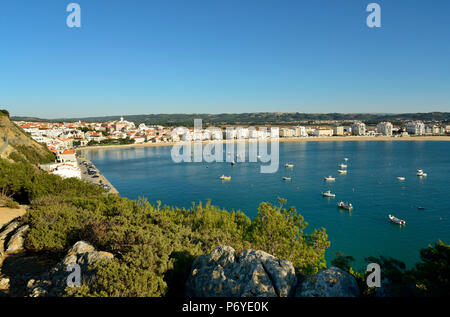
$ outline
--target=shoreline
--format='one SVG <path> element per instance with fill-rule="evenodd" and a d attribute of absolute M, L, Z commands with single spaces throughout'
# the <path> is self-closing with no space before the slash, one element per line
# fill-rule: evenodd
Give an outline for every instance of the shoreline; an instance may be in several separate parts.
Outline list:
<path fill-rule="evenodd" d="M 333 137 L 305 137 L 283 138 L 276 139 L 280 143 L 311 142 L 345 142 L 349 141 L 353 142 L 362 141 L 411 141 L 415 142 L 420 141 L 450 141 L 450 136 L 440 136 L 400 137 L 396 137 L 380 136 L 376 137 L 364 136 L 335 136 Z M 142 143 L 136 144 L 110 145 L 100 145 L 81 147 L 74 149 L 77 151 L 85 151 L 103 149 L 125 148 L 148 147 L 159 147 L 190 144 L 196 144 L 196 142 L 181 142 Z M 220 143 L 225 144 L 243 142 L 248 143 L 262 141 L 259 139 L 245 139 L 243 140 L 210 140 L 197 142 L 203 144 L 215 144 Z M 270 142 L 273 140 L 271 139 L 265 139 L 265 141 Z"/>
<path fill-rule="evenodd" d="M 77 158 L 77 162 L 80 169 L 81 169 L 82 175 L 82 180 L 94 185 L 105 184 L 109 186 L 108 194 L 119 194 L 118 190 L 113 186 L 113 185 L 101 172 L 87 157 L 82 156 Z M 93 176 L 88 175 L 86 167 L 81 164 L 82 161 L 86 161 L 90 163 L 97 171 L 98 176 L 97 178 L 91 177 Z"/>

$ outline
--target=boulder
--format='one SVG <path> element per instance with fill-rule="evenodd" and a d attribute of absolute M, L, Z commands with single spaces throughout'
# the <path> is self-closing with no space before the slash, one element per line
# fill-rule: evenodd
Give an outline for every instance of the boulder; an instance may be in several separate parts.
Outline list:
<path fill-rule="evenodd" d="M 9 234 L 11 233 L 19 226 L 20 222 L 18 219 L 16 220 L 14 220 L 7 225 L 3 227 L 1 231 L 0 232 L 0 263 L 5 253 L 5 241 Z"/>
<path fill-rule="evenodd" d="M 18 227 L 20 223 L 19 219 L 17 219 L 12 221 L 7 225 L 0 231 L 0 241 L 5 240 L 8 235 L 12 232 Z"/>
<path fill-rule="evenodd" d="M 90 266 L 100 261 L 112 260 L 115 257 L 110 252 L 96 251 L 94 247 L 85 241 L 77 241 L 62 260 L 48 272 L 42 275 L 39 279 L 35 280 L 33 279 L 28 281 L 27 288 L 28 295 L 33 297 L 48 296 L 63 296 L 66 288 L 68 285 L 67 280 L 69 276 L 73 271 L 70 266 L 76 264 L 80 266 L 80 276 L 81 284 L 89 283 L 95 275 L 95 271 L 90 268 Z"/>
<path fill-rule="evenodd" d="M 23 250 L 24 236 L 25 232 L 29 229 L 29 225 L 25 225 L 16 230 L 16 231 L 10 239 L 7 246 L 6 253 L 13 253 L 18 252 Z"/>
<path fill-rule="evenodd" d="M 297 286 L 295 297 L 358 297 L 360 294 L 359 288 L 354 277 L 348 273 L 336 267 L 331 267 L 320 271 L 316 274 L 307 278 Z"/>
<path fill-rule="evenodd" d="M 194 262 L 186 284 L 185 294 L 189 297 L 282 297 L 291 296 L 295 289 L 297 282 L 293 265 L 289 261 L 277 258 L 263 251 L 251 250 L 245 250 L 237 256 L 235 249 L 229 246 L 219 246 L 209 254 L 198 257 Z"/>

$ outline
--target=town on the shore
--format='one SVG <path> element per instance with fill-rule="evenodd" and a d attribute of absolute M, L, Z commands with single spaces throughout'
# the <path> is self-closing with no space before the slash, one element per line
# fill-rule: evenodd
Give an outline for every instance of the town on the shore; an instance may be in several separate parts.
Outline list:
<path fill-rule="evenodd" d="M 450 125 L 414 121 L 406 122 L 395 126 L 389 122 L 380 122 L 375 125 L 367 125 L 360 121 L 353 121 L 349 124 L 345 125 L 338 121 L 319 120 L 308 126 L 276 126 L 244 127 L 240 126 L 208 127 L 200 129 L 176 127 L 176 128 L 157 125 L 136 124 L 126 120 L 123 117 L 115 121 L 105 122 L 39 122 L 13 121 L 16 125 L 20 127 L 36 141 L 45 144 L 49 150 L 55 154 L 57 162 L 47 167 L 48 171 L 64 177 L 72 177 L 83 178 L 83 174 L 98 177 L 91 163 L 86 160 L 80 160 L 76 155 L 76 149 L 92 146 L 106 145 L 168 143 L 183 141 L 188 142 L 194 141 L 262 139 L 340 137 L 365 136 L 375 138 L 379 136 L 404 138 L 430 135 L 450 135 Z M 87 171 L 83 171 L 83 167 L 87 167 Z"/>

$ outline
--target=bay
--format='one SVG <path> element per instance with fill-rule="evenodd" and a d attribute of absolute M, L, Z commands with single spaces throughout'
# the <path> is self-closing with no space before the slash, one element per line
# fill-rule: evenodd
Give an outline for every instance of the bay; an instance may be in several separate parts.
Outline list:
<path fill-rule="evenodd" d="M 288 142 L 279 144 L 279 170 L 272 174 L 260 174 L 260 163 L 241 162 L 232 167 L 230 163 L 174 163 L 171 157 L 171 147 L 145 147 L 102 149 L 92 149 L 84 152 L 124 197 L 135 199 L 146 196 L 151 203 L 160 200 L 162 204 L 188 207 L 195 203 L 211 199 L 212 204 L 231 210 L 241 210 L 252 219 L 257 213 L 257 208 L 262 201 L 277 203 L 277 197 L 287 198 L 287 206 L 295 206 L 309 224 L 307 232 L 320 227 L 326 228 L 332 246 L 326 252 L 327 262 L 331 261 L 337 251 L 352 255 L 356 260 L 357 267 L 363 265 L 365 256 L 391 256 L 404 262 L 410 267 L 419 260 L 419 250 L 440 239 L 450 244 L 450 141 L 346 141 L 341 142 Z M 351 202 L 355 209 L 351 212 L 338 209 L 336 205 L 341 200 Z M 401 227 L 390 222 L 388 213 L 406 220 L 406 227 Z M 338 174 L 339 165 L 347 157 L 348 172 L 345 176 Z M 336 194 L 336 198 L 323 198 L 320 193 L 329 189 Z M 330 174 L 336 177 L 336 182 L 326 182 L 322 179 Z M 416 177 L 416 169 L 423 169 L 428 177 Z M 231 181 L 223 182 L 218 178 L 222 175 L 231 175 Z M 283 167 L 285 163 L 295 164 L 292 169 Z M 283 176 L 292 177 L 292 181 L 283 181 Z M 406 177 L 405 181 L 397 181 L 398 176 Z M 419 210 L 419 205 L 426 209 Z"/>

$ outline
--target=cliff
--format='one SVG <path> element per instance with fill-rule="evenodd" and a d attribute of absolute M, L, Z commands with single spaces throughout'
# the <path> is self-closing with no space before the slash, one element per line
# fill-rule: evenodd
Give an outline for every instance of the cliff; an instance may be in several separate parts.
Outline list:
<path fill-rule="evenodd" d="M 4 110 L 0 110 L 0 158 L 18 162 L 27 162 L 36 165 L 42 163 L 46 163 L 54 161 L 54 155 L 43 145 L 35 141 L 19 127 L 10 121 L 8 112 Z"/>

